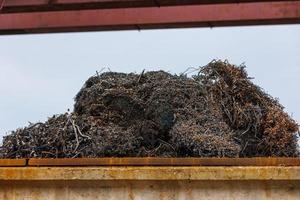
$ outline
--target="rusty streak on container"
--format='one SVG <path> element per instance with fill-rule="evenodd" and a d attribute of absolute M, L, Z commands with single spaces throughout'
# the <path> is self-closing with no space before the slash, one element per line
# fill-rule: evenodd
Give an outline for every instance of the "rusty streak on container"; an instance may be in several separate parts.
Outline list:
<path fill-rule="evenodd" d="M 26 163 L 26 159 L 0 159 L 0 167 L 7 166 L 26 166 L 27 162 Z"/>
<path fill-rule="evenodd" d="M 252 158 L 161 158 L 150 157 L 146 158 L 72 158 L 50 159 L 36 159 L 38 158 L 29 159 L 28 164 L 30 166 L 300 166 L 300 158 L 277 158 L 273 157 L 267 158 L 262 157 Z"/>
<path fill-rule="evenodd" d="M 260 2 L 270 2 L 283 1 L 281 0 L 186 0 L 182 1 L 174 0 L 56 0 L 49 4 L 49 0 L 5 0 L 4 5 L 3 12 L 31 12 L 42 11 L 65 10 L 81 10 L 85 9 L 108 8 L 119 8 L 142 7 L 172 6 L 179 5 L 189 5 L 212 4 L 235 3 Z M 293 1 L 298 1 L 296 0 L 290 0 Z"/>
<path fill-rule="evenodd" d="M 88 10 L 66 11 L 39 12 L 27 13 L 8 13 L 0 14 L 0 34 L 14 34 L 37 33 L 87 31 L 124 30 L 136 29 L 137 26 L 143 29 L 166 28 L 201 27 L 224 26 L 272 24 L 285 24 L 300 23 L 300 1 L 284 1 L 286 2 L 260 3 L 224 4 L 214 5 L 203 5 L 181 6 L 138 8 L 112 9 L 98 9 Z"/>

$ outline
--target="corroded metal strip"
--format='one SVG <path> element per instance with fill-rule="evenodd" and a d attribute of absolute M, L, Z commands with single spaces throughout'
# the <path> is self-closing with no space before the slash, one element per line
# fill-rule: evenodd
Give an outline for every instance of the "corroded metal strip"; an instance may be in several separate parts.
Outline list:
<path fill-rule="evenodd" d="M 146 158 L 73 158 L 51 159 L 29 159 L 28 165 L 31 166 L 300 166 L 300 158 L 286 158 L 274 157 L 268 158 L 264 157 L 248 158 L 161 158 L 150 157 Z"/>
<path fill-rule="evenodd" d="M 26 166 L 26 159 L 0 159 L 0 167 L 5 166 Z"/>
<path fill-rule="evenodd" d="M 0 181 L 77 181 L 89 181 L 128 180 L 135 180 L 137 181 L 144 180 L 213 180 L 259 180 L 263 181 L 268 180 L 276 181 L 281 180 L 294 180 L 292 181 L 300 180 L 300 167 L 240 167 L 190 167 L 170 167 L 162 166 L 158 167 L 151 166 L 143 167 L 139 166 L 131 167 L 124 167 L 118 166 L 120 167 L 0 167 Z"/>

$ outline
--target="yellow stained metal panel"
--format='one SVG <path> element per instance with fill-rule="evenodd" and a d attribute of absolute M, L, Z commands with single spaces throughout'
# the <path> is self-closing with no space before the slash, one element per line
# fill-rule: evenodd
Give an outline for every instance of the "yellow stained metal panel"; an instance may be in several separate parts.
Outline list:
<path fill-rule="evenodd" d="M 130 167 L 0 167 L 0 181 L 30 180 L 34 181 L 41 180 L 43 181 L 48 180 L 54 181 L 83 180 L 300 180 L 300 167 L 282 167 L 278 166 L 260 167 L 236 167 L 176 167 L 168 167 L 164 166 L 158 167 L 151 166 L 143 167 L 134 166 Z"/>

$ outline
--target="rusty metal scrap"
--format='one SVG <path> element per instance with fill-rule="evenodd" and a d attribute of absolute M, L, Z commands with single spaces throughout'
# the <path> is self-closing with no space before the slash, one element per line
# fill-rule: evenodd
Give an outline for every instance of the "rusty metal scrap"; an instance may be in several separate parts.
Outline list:
<path fill-rule="evenodd" d="M 197 74 L 190 78 L 186 74 L 174 75 L 161 71 L 153 72 L 144 72 L 140 74 L 129 73 L 131 74 L 108 72 L 98 74 L 88 79 L 83 87 L 76 96 L 73 112 L 54 116 L 44 123 L 31 124 L 27 127 L 14 131 L 4 138 L 3 144 L 0 148 L 0 158 L 52 158 L 103 157 L 241 157 L 272 156 L 298 156 L 297 141 L 298 124 L 286 114 L 278 101 L 267 94 L 260 88 L 252 83 L 243 66 L 237 66 L 221 61 L 214 61 L 205 66 L 197 69 Z"/>

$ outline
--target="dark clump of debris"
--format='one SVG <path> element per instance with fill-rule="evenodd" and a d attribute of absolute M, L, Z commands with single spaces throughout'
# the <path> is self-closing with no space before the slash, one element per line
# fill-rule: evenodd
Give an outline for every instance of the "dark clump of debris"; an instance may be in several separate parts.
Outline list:
<path fill-rule="evenodd" d="M 172 75 L 163 71 L 130 74 L 109 72 L 98 74 L 88 79 L 75 98 L 74 112 L 54 116 L 44 123 L 31 124 L 27 127 L 14 131 L 9 135 L 4 137 L 3 144 L 0 148 L 0 158 L 25 158 L 36 157 L 40 158 L 103 157 L 148 156 L 179 157 L 191 156 L 200 157 L 243 157 L 266 156 L 298 156 L 297 144 L 298 124 L 287 115 L 278 101 L 267 94 L 260 88 L 252 83 L 243 67 L 238 67 L 222 61 L 213 61 L 206 66 L 199 68 L 198 73 L 190 78 L 185 75 Z"/>

